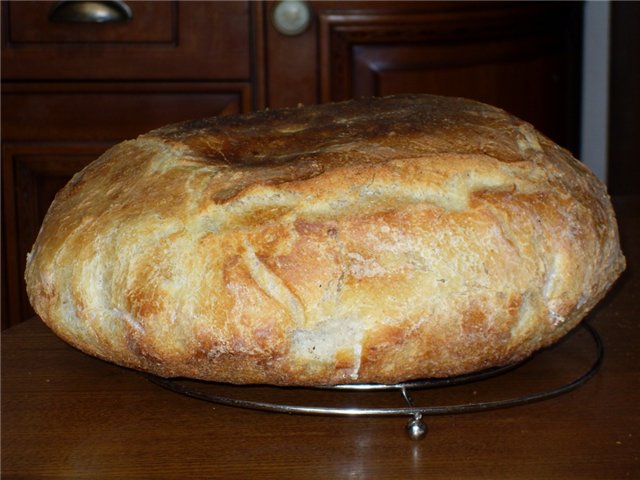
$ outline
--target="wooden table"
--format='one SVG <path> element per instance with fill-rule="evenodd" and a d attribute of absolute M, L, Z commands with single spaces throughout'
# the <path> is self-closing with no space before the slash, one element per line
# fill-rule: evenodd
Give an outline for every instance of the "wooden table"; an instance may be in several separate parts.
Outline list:
<path fill-rule="evenodd" d="M 640 330 L 638 270 L 640 266 L 640 197 L 615 199 L 629 268 L 609 295 L 587 319 L 600 332 L 605 346 L 604 364 L 596 376 L 580 388 L 559 397 L 522 406 L 485 412 L 427 417 L 429 432 L 423 440 L 410 440 L 403 430 L 409 417 L 347 417 L 305 416 L 253 411 L 211 404 L 162 389 L 137 373 L 89 357 L 60 342 L 37 318 L 2 332 L 2 478 L 269 478 L 336 478 L 611 479 L 640 478 Z M 595 357 L 593 344 L 584 330 L 579 329 L 558 345 L 539 354 L 520 368 L 490 380 L 414 394 L 419 404 L 493 400 L 556 386 L 579 375 Z M 376 394 L 257 388 L 216 387 L 228 394 L 309 404 L 317 401 L 364 406 L 403 406 L 398 392 Z"/>

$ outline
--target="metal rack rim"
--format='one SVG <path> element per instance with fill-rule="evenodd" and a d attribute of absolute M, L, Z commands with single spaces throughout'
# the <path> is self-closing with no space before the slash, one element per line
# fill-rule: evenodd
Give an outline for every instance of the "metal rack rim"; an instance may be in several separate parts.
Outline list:
<path fill-rule="evenodd" d="M 559 387 L 517 397 L 492 401 L 432 406 L 415 406 L 409 392 L 415 390 L 468 383 L 492 377 L 514 369 L 523 363 L 523 362 L 482 372 L 445 379 L 430 379 L 389 385 L 369 384 L 326 386 L 313 388 L 358 391 L 399 390 L 408 406 L 404 407 L 375 408 L 367 407 L 334 407 L 295 405 L 247 400 L 211 394 L 189 388 L 175 380 L 162 378 L 151 374 L 144 374 L 147 379 L 156 384 L 167 389 L 193 398 L 227 406 L 280 413 L 315 415 L 346 416 L 412 416 L 408 429 L 415 429 L 409 434 L 413 438 L 421 438 L 426 432 L 426 427 L 421 422 L 422 415 L 442 415 L 477 412 L 523 405 L 556 397 L 574 390 L 588 381 L 597 373 L 603 361 L 604 349 L 602 339 L 596 330 L 586 322 L 582 322 L 582 326 L 590 335 L 596 346 L 596 357 L 588 370 L 576 379 Z"/>

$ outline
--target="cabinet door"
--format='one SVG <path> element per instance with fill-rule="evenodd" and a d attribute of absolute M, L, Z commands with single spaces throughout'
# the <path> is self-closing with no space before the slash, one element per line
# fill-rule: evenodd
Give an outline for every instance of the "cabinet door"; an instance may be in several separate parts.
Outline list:
<path fill-rule="evenodd" d="M 580 85 L 581 31 L 582 6 L 580 2 L 311 2 L 316 20 L 306 32 L 296 37 L 286 37 L 276 32 L 272 25 L 267 28 L 269 99 L 270 106 L 294 105 L 298 103 L 339 101 L 362 96 L 376 96 L 403 93 L 424 93 L 471 98 L 498 106 L 530 122 L 563 146 L 573 149 L 578 147 Z"/>
<path fill-rule="evenodd" d="M 34 242 L 45 214 L 56 192 L 65 185 L 72 175 L 97 157 L 113 144 L 172 122 L 223 114 L 246 112 L 250 107 L 251 90 L 248 84 L 240 83 L 158 84 L 154 83 L 116 84 L 79 84 L 48 84 L 4 85 L 2 108 L 2 201 L 2 327 L 6 328 L 34 315 L 25 293 L 23 277 L 26 257 Z"/>
<path fill-rule="evenodd" d="M 26 257 L 34 242 L 45 214 L 57 191 L 64 186 L 71 176 L 100 155 L 111 144 L 103 142 L 79 143 L 68 144 L 50 143 L 23 144 L 19 143 L 4 143 L 2 149 L 3 212 L 3 273 L 5 284 L 3 288 L 6 292 L 2 299 L 3 307 L 3 328 L 19 322 L 34 314 L 27 299 L 23 279 Z"/>
<path fill-rule="evenodd" d="M 573 148 L 577 146 L 577 103 L 579 99 L 579 5 L 564 5 L 512 4 L 508 2 L 503 6 L 460 11 L 384 13 L 330 12 L 319 15 L 321 73 L 321 101 L 341 100 L 354 97 L 403 93 L 425 93 L 472 98 L 503 108 L 533 124 L 556 141 Z"/>

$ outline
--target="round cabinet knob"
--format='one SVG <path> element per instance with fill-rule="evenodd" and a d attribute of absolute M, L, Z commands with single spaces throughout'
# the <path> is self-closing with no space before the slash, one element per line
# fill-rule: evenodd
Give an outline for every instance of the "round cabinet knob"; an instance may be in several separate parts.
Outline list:
<path fill-rule="evenodd" d="M 273 11 L 272 20 L 275 29 L 284 35 L 293 36 L 303 33 L 309 26 L 311 22 L 311 12 L 309 7 L 304 1 L 288 0 L 284 0 L 277 4 Z"/>

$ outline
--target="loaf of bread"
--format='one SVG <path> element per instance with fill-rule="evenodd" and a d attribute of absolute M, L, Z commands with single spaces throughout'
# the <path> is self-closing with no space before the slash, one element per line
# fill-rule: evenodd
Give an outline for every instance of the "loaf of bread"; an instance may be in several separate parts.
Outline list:
<path fill-rule="evenodd" d="M 528 124 L 496 108 L 469 100 L 421 95 L 406 95 L 214 118 L 167 126 L 115 146 L 79 173 L 57 194 L 27 261 L 26 278 L 29 297 L 37 313 L 58 336 L 85 352 L 117 364 L 167 377 L 186 377 L 241 384 L 322 385 L 345 383 L 395 383 L 415 378 L 452 376 L 516 362 L 565 335 L 600 300 L 625 267 L 614 214 L 604 185 L 581 163 Z"/>

